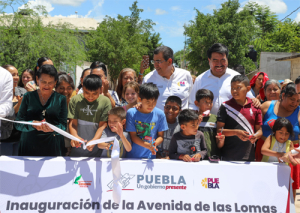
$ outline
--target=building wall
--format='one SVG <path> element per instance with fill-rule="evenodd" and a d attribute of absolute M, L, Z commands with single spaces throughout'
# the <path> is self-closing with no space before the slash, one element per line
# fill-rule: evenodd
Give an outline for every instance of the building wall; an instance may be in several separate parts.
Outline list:
<path fill-rule="evenodd" d="M 289 79 L 291 78 L 291 62 L 289 61 L 275 61 L 275 59 L 279 58 L 288 57 L 294 55 L 293 53 L 289 53 L 281 52 L 283 53 L 277 52 L 262 52 L 260 58 L 260 71 L 263 72 L 267 73 L 270 79 L 274 79 L 278 80 Z"/>
<path fill-rule="evenodd" d="M 299 75 L 300 77 L 300 57 L 296 58 L 291 60 L 291 80 L 294 81 Z"/>

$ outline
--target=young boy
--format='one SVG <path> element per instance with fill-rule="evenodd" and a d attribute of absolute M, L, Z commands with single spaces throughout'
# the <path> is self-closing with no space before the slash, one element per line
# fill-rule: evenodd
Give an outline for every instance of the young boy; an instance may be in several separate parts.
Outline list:
<path fill-rule="evenodd" d="M 126 131 L 130 134 L 132 142 L 132 151 L 126 154 L 128 158 L 156 158 L 156 147 L 163 142 L 163 137 L 164 133 L 168 128 L 166 118 L 163 111 L 155 107 L 159 95 L 159 91 L 156 85 L 152 83 L 145 83 L 140 86 L 140 90 L 139 94 L 138 101 L 142 105 L 138 108 L 130 108 L 127 112 L 126 121 L 127 119 L 126 127 Z"/>
<path fill-rule="evenodd" d="M 158 147 L 158 151 L 156 155 L 156 158 L 164 158 L 169 159 L 169 154 L 168 152 L 171 139 L 174 134 L 180 131 L 180 126 L 177 119 L 178 115 L 181 110 L 182 101 L 179 97 L 175 96 L 169 96 L 166 101 L 164 108 L 164 111 L 168 125 L 168 130 L 164 132 L 164 137 L 163 141 Z"/>
<path fill-rule="evenodd" d="M 211 156 L 215 155 L 220 156 L 220 151 L 218 147 L 217 148 L 216 138 L 217 116 L 213 114 L 203 115 L 204 112 L 208 110 L 210 111 L 212 109 L 213 105 L 214 95 L 210 90 L 206 89 L 201 89 L 196 92 L 196 99 L 194 103 L 199 109 L 199 115 L 201 122 L 198 129 L 202 132 L 203 132 L 207 148 L 207 153 L 206 160 Z"/>
<path fill-rule="evenodd" d="M 100 139 L 103 131 L 107 125 L 108 112 L 111 108 L 111 104 L 109 99 L 101 94 L 102 92 L 102 82 L 99 76 L 93 74 L 86 77 L 83 82 L 83 94 L 76 95 L 70 100 L 69 107 L 68 118 L 70 119 L 69 128 L 70 134 L 76 137 L 81 138 L 88 141 L 93 140 Z M 72 148 L 71 151 L 70 156 L 81 157 L 100 157 L 103 149 L 100 149 L 96 146 L 89 146 L 87 150 L 83 150 L 80 145 L 78 141 L 71 140 L 71 144 Z"/>
<path fill-rule="evenodd" d="M 221 133 L 223 127 L 223 135 L 225 135 L 225 140 L 218 143 L 218 147 L 221 148 L 221 156 L 222 160 L 231 161 L 254 161 L 255 156 L 255 152 L 254 145 L 255 141 L 260 138 L 262 134 L 261 127 L 262 123 L 262 119 L 261 110 L 253 106 L 251 99 L 246 97 L 247 92 L 251 89 L 250 85 L 249 80 L 246 76 L 240 75 L 236 75 L 231 81 L 231 93 L 233 98 L 228 101 L 224 102 L 221 106 L 218 113 L 217 122 L 217 131 Z"/>
<path fill-rule="evenodd" d="M 181 129 L 181 131 L 173 135 L 170 145 L 169 150 L 169 155 L 170 159 L 177 159 L 182 160 L 186 162 L 197 162 L 204 159 L 207 153 L 207 150 L 203 133 L 198 130 L 199 122 L 198 115 L 195 111 L 188 109 L 184 109 L 186 110 L 181 111 L 178 117 L 179 122 Z"/>
<path fill-rule="evenodd" d="M 119 157 L 121 158 L 125 158 L 127 152 L 130 152 L 132 148 L 131 143 L 130 135 L 126 132 L 123 132 L 123 126 L 125 125 L 126 121 L 126 114 L 125 110 L 121 107 L 115 107 L 108 112 L 108 127 L 104 129 L 101 139 L 102 138 L 112 137 L 116 136 L 120 146 L 120 153 Z M 107 157 L 111 158 L 111 150 L 106 150 L 109 149 L 110 143 L 101 143 L 97 145 L 99 149 L 104 149 L 102 154 L 101 156 Z"/>

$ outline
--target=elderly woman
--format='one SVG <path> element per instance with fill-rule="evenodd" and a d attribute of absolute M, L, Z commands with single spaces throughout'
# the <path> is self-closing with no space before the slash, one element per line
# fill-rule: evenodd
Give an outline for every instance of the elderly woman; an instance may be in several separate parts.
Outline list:
<path fill-rule="evenodd" d="M 271 79 L 266 82 L 264 87 L 265 95 L 265 100 L 268 101 L 279 100 L 281 91 L 281 87 L 280 83 L 277 80 Z"/>
<path fill-rule="evenodd" d="M 39 89 L 32 92 L 29 92 L 24 95 L 16 120 L 19 121 L 27 121 L 35 123 L 40 123 L 44 120 L 63 130 L 66 130 L 67 120 L 67 104 L 65 96 L 53 91 L 58 79 L 57 71 L 53 65 L 42 65 L 36 75 L 36 80 L 39 85 Z M 15 124 L 16 129 L 22 132 L 21 137 L 19 151 L 19 156 L 60 156 L 64 155 L 65 151 L 64 137 L 55 132 L 46 124 L 42 124 L 39 126 L 35 126 L 24 124 Z"/>
<path fill-rule="evenodd" d="M 118 106 L 124 106 L 128 104 L 124 97 L 123 96 L 123 89 L 126 83 L 132 81 L 136 81 L 136 73 L 133 69 L 129 68 L 125 68 L 123 69 L 122 69 L 119 75 L 117 82 L 117 86 L 116 90 L 119 100 Z"/>

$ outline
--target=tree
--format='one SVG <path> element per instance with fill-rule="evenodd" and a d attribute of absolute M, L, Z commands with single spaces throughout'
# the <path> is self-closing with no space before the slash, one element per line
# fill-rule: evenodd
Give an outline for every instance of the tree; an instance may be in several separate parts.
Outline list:
<path fill-rule="evenodd" d="M 111 78 L 114 82 L 116 80 L 120 72 L 124 68 L 129 67 L 139 71 L 140 64 L 143 55 L 150 55 L 150 52 L 159 45 L 160 35 L 152 32 L 153 28 L 151 27 L 156 24 L 149 19 L 141 20 L 140 14 L 144 10 L 137 8 L 137 2 L 136 0 L 130 8 L 131 16 L 124 16 L 118 15 L 116 19 L 108 16 L 100 23 L 96 31 L 87 36 L 86 43 L 88 50 L 88 56 L 90 61 L 103 61 L 108 67 Z"/>
<path fill-rule="evenodd" d="M 15 1 L 9 0 L 9 4 L 1 2 L 0 3 L 2 14 L 0 17 L 0 30 L 1 34 L 0 39 L 0 58 L 1 64 L 12 64 L 21 72 L 25 69 L 29 68 L 33 69 L 36 65 L 38 58 L 46 56 L 51 58 L 58 71 L 67 64 L 70 67 L 74 67 L 68 71 L 73 71 L 75 66 L 85 60 L 86 56 L 83 43 L 79 41 L 78 36 L 79 34 L 77 30 L 71 30 L 75 28 L 69 24 L 63 23 L 55 25 L 53 24 L 44 25 L 42 22 L 42 18 L 48 14 L 43 6 L 38 6 L 33 9 L 29 9 L 28 5 L 21 11 L 17 11 L 12 14 L 5 14 L 3 11 L 5 7 L 14 5 Z"/>
<path fill-rule="evenodd" d="M 248 44 L 255 34 L 254 17 L 248 9 L 244 9 L 239 12 L 238 11 L 240 7 L 238 0 L 229 0 L 222 4 L 222 9 L 214 10 L 213 15 L 201 13 L 199 10 L 195 9 L 197 13 L 195 20 L 191 21 L 189 25 L 185 26 L 185 33 L 188 37 L 188 45 L 191 50 L 187 57 L 190 62 L 190 67 L 199 73 L 203 72 L 209 68 L 206 52 L 211 45 L 215 43 L 221 43 L 225 45 L 229 48 L 229 68 L 239 64 L 244 65 L 247 71 L 254 70 L 255 66 L 250 59 L 245 57 L 245 54 L 249 51 Z"/>

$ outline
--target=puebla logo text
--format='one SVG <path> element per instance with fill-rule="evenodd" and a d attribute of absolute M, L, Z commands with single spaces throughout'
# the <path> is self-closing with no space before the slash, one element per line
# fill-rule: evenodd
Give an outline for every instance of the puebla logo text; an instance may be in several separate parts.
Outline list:
<path fill-rule="evenodd" d="M 216 189 L 216 188 L 220 189 L 219 188 L 220 181 L 219 183 L 219 178 L 204 178 L 201 183 L 203 187 L 211 189 Z"/>
<path fill-rule="evenodd" d="M 179 190 L 186 190 L 186 182 L 183 176 L 176 177 L 172 175 L 137 175 L 137 188 L 148 190 L 146 189 L 161 189 L 168 190 L 172 189 Z"/>

